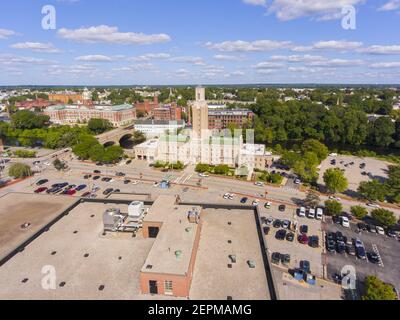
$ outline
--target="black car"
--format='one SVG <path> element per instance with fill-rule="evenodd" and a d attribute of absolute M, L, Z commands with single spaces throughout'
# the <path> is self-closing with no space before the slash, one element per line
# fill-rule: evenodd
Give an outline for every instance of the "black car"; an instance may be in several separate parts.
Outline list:
<path fill-rule="evenodd" d="M 276 228 L 281 228 L 282 226 L 282 221 L 280 220 L 275 220 L 273 224 L 273 227 Z"/>
<path fill-rule="evenodd" d="M 121 177 L 127 176 L 126 175 L 126 174 L 122 172 L 118 172 L 117 171 L 116 176 Z"/>
<path fill-rule="evenodd" d="M 277 231 L 275 238 L 278 240 L 282 241 L 286 239 L 285 238 L 287 233 L 287 231 L 282 229 L 282 230 Z"/>
<path fill-rule="evenodd" d="M 111 194 L 114 190 L 115 189 L 109 188 L 107 189 L 103 192 L 103 195 L 107 195 Z"/>
<path fill-rule="evenodd" d="M 280 205 L 279 208 L 280 213 L 281 212 L 285 212 L 286 208 L 286 206 L 284 205 Z"/>
<path fill-rule="evenodd" d="M 84 178 L 86 180 L 90 179 L 92 176 L 90 175 L 85 175 Z"/>
<path fill-rule="evenodd" d="M 300 228 L 300 233 L 303 234 L 307 234 L 308 232 L 308 226 L 306 225 L 302 225 Z"/>
<path fill-rule="evenodd" d="M 370 233 L 377 233 L 376 226 L 374 225 L 368 225 L 367 228 Z"/>
<path fill-rule="evenodd" d="M 333 216 L 332 219 L 335 224 L 341 224 L 342 223 L 341 218 L 342 217 L 337 216 Z"/>
<path fill-rule="evenodd" d="M 312 272 L 311 271 L 311 269 L 310 262 L 306 260 L 302 260 L 301 262 L 300 260 L 300 268 L 303 272 L 308 273 Z"/>
<path fill-rule="evenodd" d="M 332 240 L 328 240 L 326 243 L 326 245 L 327 251 L 333 253 L 331 252 L 336 252 L 336 246 L 334 241 Z"/>
<path fill-rule="evenodd" d="M 317 236 L 313 236 L 309 238 L 309 246 L 313 248 L 318 248 L 319 246 L 319 237 Z"/>
<path fill-rule="evenodd" d="M 342 233 L 338 231 L 337 233 L 336 231 L 335 238 L 337 242 L 341 242 L 344 243 L 344 238 Z"/>
<path fill-rule="evenodd" d="M 360 164 L 359 168 L 361 169 L 365 169 L 366 167 L 366 163 L 361 163 L 363 164 Z"/>
<path fill-rule="evenodd" d="M 132 160 L 128 160 L 126 163 L 126 165 L 128 165 L 132 163 Z"/>
<path fill-rule="evenodd" d="M 270 229 L 271 228 L 267 226 L 263 228 L 264 235 L 269 235 Z"/>
<path fill-rule="evenodd" d="M 249 198 L 246 197 L 242 198 L 240 202 L 243 204 L 246 204 L 248 200 L 248 199 Z"/>
<path fill-rule="evenodd" d="M 331 232 L 330 232 L 326 234 L 326 237 L 327 241 L 335 241 L 335 234 Z"/>
<path fill-rule="evenodd" d="M 102 177 L 98 176 L 95 176 L 94 175 L 93 180 L 98 180 Z"/>
<path fill-rule="evenodd" d="M 285 254 L 281 255 L 281 263 L 284 265 L 288 266 L 290 264 L 291 258 L 289 254 Z"/>
<path fill-rule="evenodd" d="M 271 260 L 273 264 L 279 264 L 281 260 L 281 256 L 283 256 L 278 252 L 274 252 L 271 257 Z"/>
<path fill-rule="evenodd" d="M 379 264 L 380 263 L 380 259 L 378 255 L 374 252 L 370 252 L 366 255 L 368 256 L 368 260 L 373 263 L 375 264 Z"/>
<path fill-rule="evenodd" d="M 130 181 L 132 180 L 124 180 L 124 184 L 126 185 L 132 182 Z"/>
<path fill-rule="evenodd" d="M 122 191 L 120 189 L 116 189 L 112 192 L 116 193 L 120 193 Z"/>
<path fill-rule="evenodd" d="M 101 174 L 101 171 L 97 170 L 92 171 L 96 174 Z"/>
<path fill-rule="evenodd" d="M 363 223 L 358 223 L 357 225 L 358 229 L 363 231 L 367 231 L 367 225 Z"/>
<path fill-rule="evenodd" d="M 397 235 L 395 231 L 393 230 L 388 230 L 387 233 L 388 236 L 392 238 L 396 238 Z"/>
<path fill-rule="evenodd" d="M 286 236 L 286 240 L 290 242 L 293 242 L 295 238 L 295 235 L 294 234 L 290 232 L 290 234 L 289 232 Z"/>
<path fill-rule="evenodd" d="M 344 243 L 340 242 L 337 243 L 337 247 L 336 249 L 339 254 L 342 254 L 346 252 L 346 245 Z"/>
<path fill-rule="evenodd" d="M 350 256 L 355 256 L 356 254 L 356 250 L 354 246 L 352 245 L 348 245 L 350 244 L 346 245 L 346 250 L 347 254 L 352 255 Z"/>
<path fill-rule="evenodd" d="M 45 184 L 49 182 L 49 180 L 45 179 L 43 179 L 39 181 L 35 184 L 38 186 L 44 185 Z"/>

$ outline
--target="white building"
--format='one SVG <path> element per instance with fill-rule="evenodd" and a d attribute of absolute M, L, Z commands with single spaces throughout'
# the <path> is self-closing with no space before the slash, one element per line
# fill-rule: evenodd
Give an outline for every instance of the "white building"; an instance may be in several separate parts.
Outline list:
<path fill-rule="evenodd" d="M 146 135 L 148 139 L 159 137 L 163 135 L 168 132 L 172 133 L 185 128 L 185 123 L 183 120 L 177 121 L 167 121 L 145 120 L 136 120 L 135 123 L 135 130 L 141 132 Z"/>

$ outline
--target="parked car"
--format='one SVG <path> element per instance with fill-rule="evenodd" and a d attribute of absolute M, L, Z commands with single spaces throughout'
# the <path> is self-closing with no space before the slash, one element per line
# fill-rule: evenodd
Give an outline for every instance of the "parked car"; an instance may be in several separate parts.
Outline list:
<path fill-rule="evenodd" d="M 293 242 L 295 237 L 294 233 L 290 232 L 286 235 L 286 240 L 290 242 Z"/>
<path fill-rule="evenodd" d="M 77 189 L 74 189 L 78 192 L 83 190 L 87 188 L 87 185 L 83 185 L 85 184 L 81 185 L 75 188 Z"/>
<path fill-rule="evenodd" d="M 278 231 L 277 232 L 275 238 L 278 240 L 282 241 L 283 239 L 284 241 L 287 233 L 287 231 L 282 229 Z"/>
<path fill-rule="evenodd" d="M 45 179 L 41 179 L 43 180 L 39 180 L 36 184 L 37 186 L 41 186 L 49 182 L 49 180 Z"/>
<path fill-rule="evenodd" d="M 84 198 L 88 198 L 91 194 L 91 192 L 86 192 L 80 197 Z"/>
<path fill-rule="evenodd" d="M 385 231 L 382 227 L 378 226 L 377 225 L 376 230 L 379 235 L 385 235 Z"/>
<path fill-rule="evenodd" d="M 303 225 L 301 226 L 300 227 L 300 233 L 303 234 L 307 234 L 309 229 L 307 225 Z"/>
<path fill-rule="evenodd" d="M 275 228 L 281 228 L 282 224 L 282 221 L 278 219 L 274 221 L 273 226 Z"/>
<path fill-rule="evenodd" d="M 372 203 L 368 203 L 367 206 L 373 208 L 380 208 L 380 205 Z"/>
<path fill-rule="evenodd" d="M 337 248 L 336 248 L 338 253 L 341 254 L 345 253 L 346 249 L 346 247 L 345 243 L 341 242 L 338 242 L 337 244 Z"/>
<path fill-rule="evenodd" d="M 94 170 L 93 173 L 97 174 L 101 174 L 101 171 L 97 170 Z"/>
<path fill-rule="evenodd" d="M 267 226 L 263 228 L 264 235 L 269 235 L 270 229 L 271 228 Z"/>
<path fill-rule="evenodd" d="M 93 175 L 85 175 L 84 178 L 86 180 L 90 179 L 92 176 Z"/>
<path fill-rule="evenodd" d="M 362 260 L 366 260 L 367 258 L 366 254 L 365 249 L 363 246 L 360 246 L 356 247 L 356 249 L 357 257 Z"/>
<path fill-rule="evenodd" d="M 257 207 L 259 205 L 259 201 L 258 200 L 254 200 L 252 203 L 253 208 L 254 207 Z"/>
<path fill-rule="evenodd" d="M 122 172 L 117 172 L 115 175 L 118 177 L 122 177 L 126 176 L 126 174 Z"/>
<path fill-rule="evenodd" d="M 78 192 L 74 189 L 69 189 L 71 190 L 67 190 L 66 194 L 70 196 L 74 195 Z"/>
<path fill-rule="evenodd" d="M 106 196 L 110 194 L 115 190 L 111 188 L 106 189 L 103 193 L 103 195 L 107 195 Z"/>
<path fill-rule="evenodd" d="M 368 229 L 367 225 L 363 223 L 358 223 L 357 225 L 358 229 L 363 231 L 367 231 Z"/>
<path fill-rule="evenodd" d="M 95 179 L 95 181 L 100 179 L 102 177 L 98 176 L 94 176 L 93 179 L 94 181 Z"/>
<path fill-rule="evenodd" d="M 326 238 L 328 242 L 330 240 L 335 241 L 335 234 L 331 232 L 329 232 L 326 234 Z"/>
<path fill-rule="evenodd" d="M 306 260 L 302 260 L 301 262 L 300 260 L 300 268 L 303 272 L 308 273 L 312 272 L 311 271 L 311 267 L 310 262 Z"/>
<path fill-rule="evenodd" d="M 272 252 L 271 261 L 274 264 L 279 264 L 281 260 L 281 254 L 278 252 L 274 252 L 273 254 Z"/>
<path fill-rule="evenodd" d="M 132 185 L 137 185 L 140 183 L 138 181 L 134 180 L 133 182 L 132 180 Z"/>
<path fill-rule="evenodd" d="M 282 228 L 286 229 L 290 229 L 291 223 L 289 220 L 284 220 L 282 224 Z"/>
<path fill-rule="evenodd" d="M 255 186 L 264 187 L 264 183 L 257 181 L 259 182 L 255 182 L 254 186 L 255 184 Z"/>
<path fill-rule="evenodd" d="M 306 217 L 306 209 L 303 207 L 301 207 L 299 211 L 299 217 Z"/>
<path fill-rule="evenodd" d="M 335 238 L 337 242 L 343 242 L 344 244 L 344 237 L 342 233 L 338 231 L 337 233 L 336 231 Z"/>
<path fill-rule="evenodd" d="M 286 206 L 284 205 L 280 205 L 279 208 L 280 213 L 281 212 L 285 212 L 286 208 Z"/>
<path fill-rule="evenodd" d="M 309 246 L 313 248 L 319 248 L 319 237 L 317 236 L 311 236 L 309 239 Z"/>
<path fill-rule="evenodd" d="M 314 208 L 310 208 L 308 214 L 308 218 L 313 219 L 315 219 L 315 216 L 316 212 Z"/>
<path fill-rule="evenodd" d="M 131 180 L 127 179 L 125 180 L 124 181 L 125 186 L 126 185 L 131 183 Z"/>
<path fill-rule="evenodd" d="M 41 187 L 37 189 L 33 192 L 37 194 L 45 192 L 47 189 L 47 187 Z"/>
<path fill-rule="evenodd" d="M 248 199 L 249 198 L 246 197 L 242 198 L 240 202 L 243 204 L 246 204 L 248 200 Z"/>
<path fill-rule="evenodd" d="M 281 255 L 281 263 L 286 266 L 288 266 L 290 264 L 291 258 L 289 254 L 283 254 L 285 255 Z"/>
<path fill-rule="evenodd" d="M 331 240 L 328 240 L 326 243 L 326 247 L 328 252 L 332 252 L 331 253 L 336 251 L 336 248 L 335 241 Z"/>
<path fill-rule="evenodd" d="M 387 232 L 387 235 L 392 238 L 396 238 L 397 236 L 396 232 L 393 230 L 389 229 Z"/>
<path fill-rule="evenodd" d="M 375 264 L 379 264 L 380 262 L 380 257 L 374 252 L 368 252 L 367 255 L 369 261 Z"/>
<path fill-rule="evenodd" d="M 332 220 L 335 224 L 337 224 L 341 225 L 341 218 L 338 216 L 334 216 L 333 215 Z"/>
<path fill-rule="evenodd" d="M 352 255 L 350 256 L 355 256 L 356 254 L 356 250 L 354 246 L 352 245 L 347 244 L 346 246 L 346 250 L 347 254 Z"/>
<path fill-rule="evenodd" d="M 267 219 L 266 220 L 266 225 L 271 226 L 273 224 L 274 220 L 273 218 L 269 218 Z"/>
<path fill-rule="evenodd" d="M 298 241 L 299 243 L 307 245 L 305 244 L 308 244 L 309 240 L 308 236 L 305 234 L 301 234 L 300 236 L 299 234 Z"/>
<path fill-rule="evenodd" d="M 350 222 L 348 218 L 344 216 L 341 217 L 342 221 L 342 226 L 346 228 L 350 228 Z"/>
<path fill-rule="evenodd" d="M 377 233 L 377 231 L 376 226 L 372 225 L 369 224 L 367 227 L 368 231 L 371 233 Z"/>
<path fill-rule="evenodd" d="M 314 217 L 318 220 L 322 220 L 323 218 L 323 209 L 321 208 L 317 208 L 316 213 L 316 217 Z"/>
<path fill-rule="evenodd" d="M 272 204 L 270 202 L 266 202 L 264 206 L 264 208 L 269 209 L 271 208 Z"/>

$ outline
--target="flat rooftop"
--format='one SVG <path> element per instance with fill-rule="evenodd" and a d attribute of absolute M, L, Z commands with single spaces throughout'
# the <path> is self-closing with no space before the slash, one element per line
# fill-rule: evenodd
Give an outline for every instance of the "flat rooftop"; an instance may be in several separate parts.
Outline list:
<path fill-rule="evenodd" d="M 171 196 L 161 196 L 154 202 L 143 222 L 161 222 L 162 226 L 155 242 L 151 250 L 141 271 L 144 273 L 149 273 L 181 275 L 185 275 L 188 271 L 196 236 L 198 225 L 194 223 L 189 223 L 188 216 L 188 212 L 194 209 L 200 213 L 202 209 L 199 207 L 175 205 L 175 197 Z M 147 268 L 151 265 L 151 269 Z"/>
<path fill-rule="evenodd" d="M 0 261 L 39 231 L 53 220 L 74 203 L 78 199 L 62 196 L 56 196 L 38 195 L 18 193 L 10 193 L 0 198 Z M 30 227 L 24 230 L 21 229 L 21 224 L 30 223 Z"/>
<path fill-rule="evenodd" d="M 227 300 L 228 296 L 236 300 L 270 300 L 266 274 L 253 210 L 205 209 L 202 215 L 203 225 L 190 293 L 190 299 L 200 299 Z M 249 259 L 255 263 L 255 269 L 249 268 L 248 263 Z M 236 255 L 237 263 L 232 263 L 229 256 Z M 228 268 L 228 264 L 232 264 L 232 268 Z"/>
<path fill-rule="evenodd" d="M 75 300 L 98 299 L 114 300 L 119 299 L 128 300 L 143 299 L 140 290 L 140 271 L 150 250 L 154 243 L 154 239 L 144 239 L 139 232 L 135 239 L 128 233 L 108 233 L 103 237 L 102 213 L 108 208 L 118 208 L 125 214 L 128 210 L 128 205 L 122 205 L 91 203 L 83 203 L 78 206 L 30 244 L 24 250 L 0 267 L 0 299 L 19 299 L 60 300 L 71 299 Z M 42 288 L 42 269 L 46 266 L 53 266 L 56 273 L 56 290 L 47 290 Z"/>

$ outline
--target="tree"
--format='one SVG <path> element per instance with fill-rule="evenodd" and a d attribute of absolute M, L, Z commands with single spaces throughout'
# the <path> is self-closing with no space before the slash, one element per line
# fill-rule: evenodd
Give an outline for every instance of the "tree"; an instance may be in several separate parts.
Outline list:
<path fill-rule="evenodd" d="M 391 285 L 387 284 L 386 284 L 381 280 L 378 278 L 374 276 L 368 276 L 365 280 L 365 293 L 362 298 L 362 300 L 397 300 L 397 296 Z"/>
<path fill-rule="evenodd" d="M 356 218 L 361 220 L 365 218 L 368 214 L 368 213 L 367 209 L 361 206 L 352 206 L 351 208 L 351 212 Z"/>
<path fill-rule="evenodd" d="M 377 180 L 373 180 L 373 181 L 366 182 L 366 181 L 360 183 L 358 190 L 359 194 L 363 196 L 365 198 L 370 201 L 376 201 L 378 200 L 383 202 L 385 199 L 387 193 L 387 189 L 386 186 Z"/>
<path fill-rule="evenodd" d="M 370 130 L 369 139 L 371 144 L 380 147 L 388 147 L 395 141 L 392 137 L 396 132 L 395 125 L 389 117 L 380 117 L 370 125 Z"/>
<path fill-rule="evenodd" d="M 17 179 L 19 179 L 29 177 L 33 175 L 32 171 L 30 167 L 30 166 L 20 163 L 15 163 L 17 164 L 13 164 L 9 169 L 9 175 Z"/>
<path fill-rule="evenodd" d="M 135 131 L 133 135 L 133 139 L 134 145 L 137 145 L 143 143 L 145 140 L 146 142 L 146 136 L 140 131 Z"/>
<path fill-rule="evenodd" d="M 26 110 L 21 110 L 12 115 L 11 118 L 12 126 L 16 129 L 26 130 L 26 129 L 30 130 L 31 129 L 39 129 L 44 128 L 49 121 L 50 120 L 49 116 L 41 115 L 37 115 L 33 112 Z"/>
<path fill-rule="evenodd" d="M 312 207 L 317 207 L 320 203 L 321 200 L 320 199 L 319 195 L 316 193 L 311 191 L 311 192 L 308 193 L 306 199 L 303 201 L 305 206 Z"/>
<path fill-rule="evenodd" d="M 93 118 L 89 120 L 88 125 L 88 129 L 96 135 L 101 134 L 113 128 L 113 126 L 109 120 L 103 119 L 99 119 Z"/>
<path fill-rule="evenodd" d="M 64 162 L 63 162 L 57 158 L 57 159 L 53 161 L 53 165 L 57 171 L 61 171 L 66 169 L 67 167 L 66 163 Z"/>
<path fill-rule="evenodd" d="M 124 149 L 119 146 L 111 146 L 107 148 L 106 147 L 104 154 L 102 161 L 102 162 L 107 163 L 116 163 L 122 158 L 124 154 Z"/>
<path fill-rule="evenodd" d="M 202 163 L 198 164 L 197 165 L 195 169 L 195 171 L 199 173 L 203 173 L 210 172 L 210 166 L 207 164 L 200 164 Z"/>
<path fill-rule="evenodd" d="M 333 200 L 329 200 L 325 201 L 325 211 L 327 215 L 339 215 L 342 213 L 343 207 L 341 203 L 337 201 Z"/>
<path fill-rule="evenodd" d="M 313 139 L 308 139 L 310 140 L 306 140 L 303 144 L 302 149 L 304 153 L 308 152 L 312 152 L 316 154 L 318 158 L 320 163 L 326 159 L 328 157 L 329 153 L 329 149 L 323 144 L 317 140 Z"/>
<path fill-rule="evenodd" d="M 325 172 L 324 177 L 324 181 L 326 186 L 331 193 L 343 192 L 347 190 L 348 186 L 348 181 L 341 170 L 337 168 L 333 169 L 329 169 Z"/>
<path fill-rule="evenodd" d="M 229 166 L 225 165 L 219 165 L 214 168 L 214 173 L 220 175 L 227 175 L 229 172 L 230 171 Z"/>
<path fill-rule="evenodd" d="M 376 209 L 371 212 L 371 216 L 379 223 L 387 227 L 391 227 L 395 225 L 397 221 L 395 214 L 391 211 L 384 209 Z"/>

